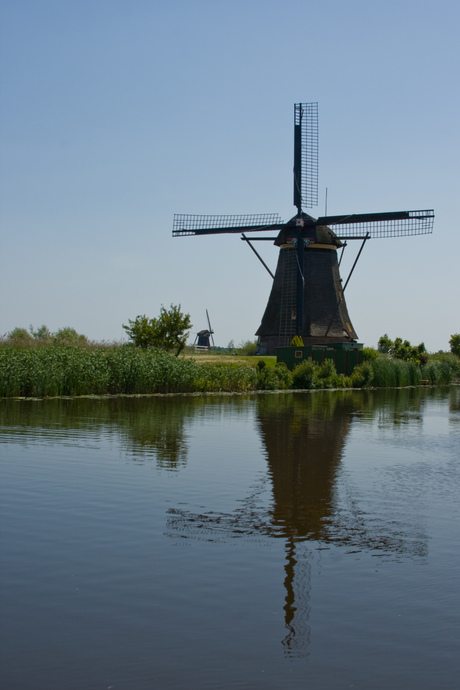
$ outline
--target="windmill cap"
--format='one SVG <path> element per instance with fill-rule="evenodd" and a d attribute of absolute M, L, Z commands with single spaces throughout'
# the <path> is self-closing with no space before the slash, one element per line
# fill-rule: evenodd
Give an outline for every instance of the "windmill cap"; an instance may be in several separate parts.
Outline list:
<path fill-rule="evenodd" d="M 315 226 L 316 219 L 305 213 L 302 213 L 303 226 L 300 228 L 301 236 L 310 240 L 311 242 L 339 247 L 343 247 L 343 243 L 327 225 Z M 281 230 L 273 243 L 277 246 L 288 244 L 291 237 L 296 237 L 299 229 L 298 221 L 300 217 L 297 215 L 290 219 Z"/>

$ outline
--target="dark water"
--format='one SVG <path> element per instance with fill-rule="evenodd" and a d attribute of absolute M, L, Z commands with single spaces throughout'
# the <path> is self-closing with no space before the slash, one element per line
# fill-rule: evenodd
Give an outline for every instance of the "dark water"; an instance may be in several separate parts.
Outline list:
<path fill-rule="evenodd" d="M 1 429 L 1 689 L 9 689 L 250 689 L 454 689 L 460 686 L 460 529 L 460 387 L 438 389 L 239 396 L 0 401 Z"/>

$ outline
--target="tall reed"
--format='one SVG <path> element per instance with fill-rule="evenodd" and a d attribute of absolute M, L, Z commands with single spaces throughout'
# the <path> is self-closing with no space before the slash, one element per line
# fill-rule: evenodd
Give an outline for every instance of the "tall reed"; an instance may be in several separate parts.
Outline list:
<path fill-rule="evenodd" d="M 290 388 L 307 389 L 324 388 L 413 386 L 420 384 L 421 379 L 437 385 L 449 383 L 457 370 L 452 358 L 431 359 L 421 368 L 414 363 L 378 356 L 357 367 L 350 378 L 336 373 L 332 360 L 326 360 L 321 366 L 307 359 L 290 373 L 283 364 L 269 367 L 262 361 L 251 366 L 248 362 L 222 363 L 200 362 L 194 359 L 176 358 L 161 350 L 141 350 L 131 346 L 111 347 L 76 347 L 65 345 L 44 345 L 32 347 L 2 344 L 0 348 L 0 397 L 39 397 L 118 394 L 189 393 L 198 392 L 241 392 L 255 390 L 277 390 Z"/>

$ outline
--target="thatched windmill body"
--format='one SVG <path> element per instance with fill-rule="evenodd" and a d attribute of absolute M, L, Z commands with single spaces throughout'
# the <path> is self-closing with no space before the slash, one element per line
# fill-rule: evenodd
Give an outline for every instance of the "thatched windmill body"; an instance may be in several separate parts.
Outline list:
<path fill-rule="evenodd" d="M 367 239 L 432 233 L 434 210 L 405 211 L 320 217 L 315 219 L 302 210 L 318 205 L 318 103 L 299 103 L 294 105 L 294 205 L 297 209 L 296 215 L 285 223 L 276 214 L 226 216 L 178 214 L 174 215 L 173 236 L 238 233 L 260 259 L 273 278 L 272 288 L 262 320 L 257 332 L 260 354 L 274 354 L 276 348 L 288 346 L 296 335 L 301 337 L 305 345 L 353 343 L 358 337 L 349 317 L 344 295 L 346 286 Z M 350 274 L 344 286 L 340 277 L 337 250 L 345 245 L 347 240 L 361 240 L 362 243 Z M 276 273 L 272 274 L 252 244 L 254 240 L 273 242 L 280 249 Z M 252 236 L 250 241 L 246 233 L 274 232 L 278 234 L 264 237 Z"/>

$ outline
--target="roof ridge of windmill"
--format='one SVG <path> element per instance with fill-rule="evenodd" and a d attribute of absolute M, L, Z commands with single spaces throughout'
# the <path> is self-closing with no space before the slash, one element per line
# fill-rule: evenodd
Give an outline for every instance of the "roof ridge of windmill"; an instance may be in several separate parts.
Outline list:
<path fill-rule="evenodd" d="M 289 221 L 282 221 L 278 214 L 212 215 L 174 214 L 173 237 L 219 234 L 239 234 L 261 261 L 274 280 L 261 323 L 255 334 L 258 336 L 258 355 L 275 354 L 277 348 L 289 346 L 295 336 L 300 337 L 305 346 L 325 345 L 362 347 L 348 313 L 344 293 L 367 239 L 428 234 L 433 231 L 434 215 L 433 209 L 313 217 L 303 210 L 318 205 L 318 103 L 294 103 L 294 131 L 293 202 L 298 211 Z M 361 240 L 361 245 L 349 275 L 343 286 L 339 271 L 338 249 L 344 248 L 347 240 Z M 254 240 L 271 242 L 280 249 L 275 275 L 271 272 L 252 244 Z M 245 234 L 263 232 L 277 235 L 249 237 Z"/>

